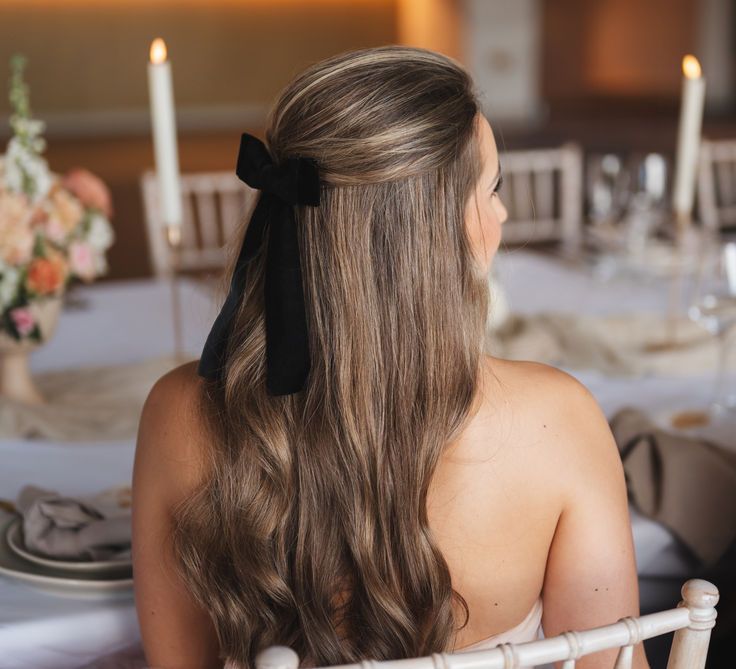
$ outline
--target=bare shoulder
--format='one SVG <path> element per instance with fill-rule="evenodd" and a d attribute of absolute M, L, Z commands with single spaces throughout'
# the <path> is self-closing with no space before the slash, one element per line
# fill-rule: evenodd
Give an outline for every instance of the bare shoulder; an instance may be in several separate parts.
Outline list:
<path fill-rule="evenodd" d="M 139 425 L 136 452 L 136 469 L 143 467 L 157 471 L 162 484 L 171 484 L 171 494 L 193 488 L 201 478 L 204 470 L 207 440 L 203 412 L 203 379 L 197 375 L 197 360 L 177 367 L 158 379 L 150 391 L 143 408 Z"/>
<path fill-rule="evenodd" d="M 163 404 L 175 403 L 179 405 L 183 402 L 190 404 L 199 393 L 203 380 L 197 374 L 197 360 L 178 366 L 165 374 L 157 380 L 149 394 L 146 404 L 159 407 Z"/>
<path fill-rule="evenodd" d="M 195 601 L 178 568 L 179 564 L 172 539 L 175 528 L 175 507 L 191 496 L 204 480 L 206 473 L 206 448 L 209 442 L 205 435 L 202 411 L 202 393 L 204 382 L 197 376 L 196 363 L 188 363 L 168 372 L 154 384 L 145 402 L 139 426 L 133 475 L 132 530 L 132 550 L 136 607 L 148 666 L 190 668 L 221 667 L 217 638 L 207 611 Z"/>
<path fill-rule="evenodd" d="M 532 476 L 538 489 L 559 493 L 561 512 L 555 528 L 546 563 L 543 590 L 543 626 L 546 636 L 550 637 L 570 629 L 584 629 L 607 624 L 622 617 L 639 615 L 637 575 L 623 464 L 605 415 L 596 400 L 586 387 L 570 375 L 549 366 L 530 362 L 514 362 L 490 358 L 487 362 L 501 387 L 508 388 L 513 408 L 520 416 L 521 434 L 536 435 L 536 443 L 543 444 L 525 463 L 524 476 Z M 616 650 L 602 652 L 591 658 L 581 658 L 580 667 L 587 669 L 614 665 Z M 642 646 L 638 644 L 634 651 L 634 666 L 640 669 L 648 667 Z"/>
<path fill-rule="evenodd" d="M 548 425 L 545 420 L 550 418 L 554 427 L 566 431 L 600 427 L 601 421 L 607 425 L 605 417 L 597 401 L 587 388 L 573 376 L 557 368 L 541 363 L 526 361 L 513 361 L 487 356 L 486 361 L 487 370 L 492 380 L 491 384 L 497 387 L 499 397 L 506 398 L 516 411 L 524 411 L 524 419 Z"/>
<path fill-rule="evenodd" d="M 595 404 L 595 400 L 586 387 L 571 375 L 555 367 L 541 363 L 529 361 L 516 361 L 486 356 L 485 361 L 490 374 L 495 377 L 498 382 L 512 390 L 521 393 L 526 400 L 536 400 L 544 404 L 566 403 L 570 401 L 591 402 Z"/>
<path fill-rule="evenodd" d="M 595 398 L 585 386 L 571 375 L 549 365 L 525 361 L 512 361 L 488 357 L 486 362 L 500 397 L 506 398 L 507 410 L 513 417 L 513 424 L 528 442 L 542 444 L 541 448 L 535 449 L 535 457 L 547 473 L 546 465 L 555 464 L 555 478 L 569 497 L 582 480 L 587 480 L 593 469 L 606 469 L 616 477 L 623 472 L 619 454 L 605 415 Z"/>

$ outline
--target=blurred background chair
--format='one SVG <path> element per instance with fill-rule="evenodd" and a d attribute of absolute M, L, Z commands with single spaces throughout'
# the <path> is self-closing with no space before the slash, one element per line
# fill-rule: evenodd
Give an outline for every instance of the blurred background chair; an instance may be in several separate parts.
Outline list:
<path fill-rule="evenodd" d="M 504 225 L 503 238 L 506 245 L 523 245 L 544 242 L 560 242 L 564 248 L 571 251 L 577 248 L 582 238 L 583 210 L 583 156 L 579 145 L 569 143 L 557 148 L 508 151 L 501 154 L 503 181 L 500 193 L 510 216 Z"/>
<path fill-rule="evenodd" d="M 704 226 L 712 230 L 719 230 L 723 228 L 736 226 L 736 139 L 704 140 L 701 145 L 698 175 L 698 198 L 699 216 Z"/>
<path fill-rule="evenodd" d="M 717 612 L 714 607 L 719 599 L 718 589 L 710 582 L 699 579 L 691 579 L 684 584 L 681 591 L 683 599 L 676 608 L 635 618 L 626 617 L 613 624 L 579 631 L 569 631 L 556 636 L 520 644 L 503 643 L 492 649 L 469 652 L 441 653 L 413 659 L 412 669 L 475 669 L 480 666 L 486 669 L 515 669 L 565 660 L 563 669 L 574 669 L 576 659 L 605 649 L 620 648 L 613 669 L 632 669 L 633 646 L 644 640 L 676 631 L 669 656 L 668 669 L 704 669 L 711 631 L 715 624 Z M 282 646 L 271 646 L 256 657 L 256 669 L 298 669 L 299 657 L 293 650 Z M 384 661 L 365 660 L 360 663 L 341 665 L 343 669 L 399 669 L 406 665 L 406 660 Z"/>
<path fill-rule="evenodd" d="M 182 208 L 183 218 L 181 232 L 179 271 L 193 273 L 222 268 L 226 260 L 224 246 L 232 237 L 248 212 L 255 204 L 257 192 L 244 184 L 229 170 L 181 174 Z M 160 213 L 157 176 L 150 170 L 144 173 L 140 180 L 148 245 L 153 271 L 156 276 L 165 276 L 171 268 L 171 251 L 164 232 L 165 228 Z"/>

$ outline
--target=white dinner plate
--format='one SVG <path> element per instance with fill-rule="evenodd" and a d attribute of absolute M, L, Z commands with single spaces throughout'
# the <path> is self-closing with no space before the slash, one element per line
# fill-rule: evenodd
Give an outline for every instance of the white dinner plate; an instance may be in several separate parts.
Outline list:
<path fill-rule="evenodd" d="M 89 593 L 110 594 L 121 591 L 131 590 L 133 585 L 130 569 L 121 569 L 116 573 L 76 572 L 54 567 L 50 567 L 26 561 L 10 549 L 6 538 L 8 527 L 17 519 L 12 516 L 4 519 L 0 518 L 0 575 L 29 583 L 29 584 L 58 592 L 74 594 L 85 592 Z"/>
<path fill-rule="evenodd" d="M 47 567 L 69 571 L 92 573 L 118 573 L 122 570 L 132 568 L 132 562 L 131 558 L 103 561 L 90 561 L 55 559 L 42 557 L 29 552 L 25 547 L 22 529 L 22 520 L 17 518 L 8 525 L 6 532 L 7 544 L 12 551 L 25 560 Z"/>

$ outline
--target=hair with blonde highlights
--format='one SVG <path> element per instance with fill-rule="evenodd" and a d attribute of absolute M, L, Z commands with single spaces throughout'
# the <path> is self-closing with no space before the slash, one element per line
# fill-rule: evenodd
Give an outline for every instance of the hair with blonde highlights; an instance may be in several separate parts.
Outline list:
<path fill-rule="evenodd" d="M 305 390 L 292 396 L 268 396 L 265 385 L 264 252 L 248 268 L 247 285 L 229 341 L 224 382 L 203 384 L 202 411 L 212 435 L 206 482 L 176 510 L 174 538 L 180 569 L 194 596 L 211 614 L 224 657 L 241 667 L 252 667 L 256 653 L 271 644 L 287 645 L 316 665 L 415 656 L 451 648 L 468 606 L 453 589 L 448 567 L 433 538 L 426 508 L 429 486 L 443 450 L 469 420 L 477 393 L 488 302 L 486 275 L 475 263 L 465 226 L 465 208 L 482 169 L 475 125 L 479 107 L 469 75 L 453 60 L 423 49 L 384 47 L 342 54 L 311 66 L 286 87 L 269 115 L 266 141 L 275 162 L 297 155 L 316 159 L 322 183 L 320 207 L 296 207 L 311 363 Z"/>

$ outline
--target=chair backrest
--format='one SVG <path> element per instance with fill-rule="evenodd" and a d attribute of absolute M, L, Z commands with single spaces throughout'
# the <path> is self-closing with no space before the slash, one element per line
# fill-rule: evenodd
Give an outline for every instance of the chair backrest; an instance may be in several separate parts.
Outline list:
<path fill-rule="evenodd" d="M 736 139 L 730 140 L 702 140 L 699 157 L 698 178 L 698 211 L 701 222 L 706 227 L 713 230 L 736 225 Z"/>
<path fill-rule="evenodd" d="M 582 239 L 582 152 L 577 145 L 567 144 L 559 148 L 513 151 L 501 154 L 504 178 L 501 193 L 509 213 L 509 219 L 504 226 L 503 238 L 505 243 L 512 245 L 551 241 L 561 242 L 567 249 L 574 251 Z M 231 171 L 182 174 L 181 181 L 183 218 L 178 269 L 185 271 L 223 267 L 225 259 L 223 246 L 249 209 L 255 205 L 257 192 L 244 184 Z M 165 275 L 170 271 L 172 258 L 160 212 L 157 178 L 155 172 L 148 170 L 140 177 L 149 249 L 154 275 Z"/>
<path fill-rule="evenodd" d="M 510 215 L 502 230 L 504 243 L 512 245 L 551 241 L 561 242 L 563 246 L 574 252 L 582 240 L 583 206 L 582 178 L 583 160 L 581 148 L 574 144 L 566 144 L 558 148 L 511 151 L 500 153 L 503 176 L 503 183 L 500 193 Z"/>
<path fill-rule="evenodd" d="M 179 249 L 178 270 L 193 271 L 223 267 L 225 262 L 224 244 L 231 238 L 249 210 L 255 205 L 258 191 L 250 188 L 229 171 L 189 173 L 181 174 L 182 210 L 181 240 Z M 146 171 L 140 179 L 149 249 L 154 275 L 165 276 L 171 269 L 172 257 L 160 211 L 158 179 L 154 171 Z"/>
<path fill-rule="evenodd" d="M 675 631 L 666 669 L 704 669 L 711 631 L 714 626 L 717 613 L 714 607 L 719 599 L 718 589 L 712 583 L 699 579 L 691 579 L 684 584 L 681 591 L 683 598 L 677 608 L 650 614 L 636 618 L 626 617 L 613 624 L 581 631 L 569 631 L 557 636 L 519 644 L 504 643 L 492 649 L 451 653 L 437 653 L 426 657 L 383 661 L 365 660 L 355 664 L 339 665 L 340 669 L 516 669 L 564 660 L 563 669 L 574 669 L 576 659 L 605 649 L 620 648 L 614 669 L 632 669 L 633 646 L 645 640 Z M 255 661 L 257 669 L 297 669 L 300 660 L 294 650 L 281 646 L 273 646 L 259 653 Z"/>

